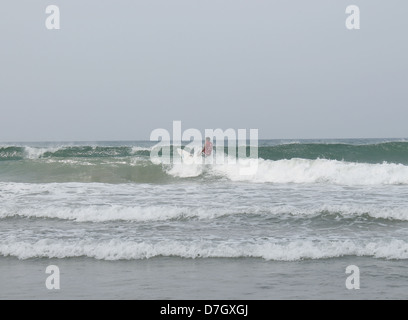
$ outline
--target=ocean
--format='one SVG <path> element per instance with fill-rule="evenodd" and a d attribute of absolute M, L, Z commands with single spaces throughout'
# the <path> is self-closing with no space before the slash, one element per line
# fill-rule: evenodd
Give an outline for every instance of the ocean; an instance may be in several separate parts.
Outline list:
<path fill-rule="evenodd" d="M 240 164 L 168 164 L 152 160 L 150 156 L 154 142 L 146 141 L 126 142 L 0 143 L 0 299 L 408 299 L 408 139 L 339 139 L 335 140 L 260 140 L 258 147 L 258 164 L 256 172 L 250 175 L 239 174 Z M 46 267 L 53 264 L 59 268 L 60 289 L 48 289 Z M 358 289 L 345 286 L 350 276 L 360 284 Z M 346 273 L 347 266 L 356 266 L 360 273 Z"/>

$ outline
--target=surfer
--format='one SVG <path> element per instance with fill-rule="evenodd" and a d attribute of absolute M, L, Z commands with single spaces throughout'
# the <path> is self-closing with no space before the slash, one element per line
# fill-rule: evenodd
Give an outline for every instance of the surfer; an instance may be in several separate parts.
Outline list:
<path fill-rule="evenodd" d="M 201 152 L 205 157 L 210 156 L 213 150 L 213 145 L 211 141 L 210 142 L 210 137 L 206 137 L 206 141 L 204 146 Z"/>

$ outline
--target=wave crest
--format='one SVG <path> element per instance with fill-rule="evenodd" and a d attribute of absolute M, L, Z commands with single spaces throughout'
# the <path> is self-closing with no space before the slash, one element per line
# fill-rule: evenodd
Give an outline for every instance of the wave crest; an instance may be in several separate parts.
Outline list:
<path fill-rule="evenodd" d="M 301 159 L 281 160 L 275 161 L 258 159 L 258 167 L 255 174 L 249 175 L 240 174 L 241 165 L 215 165 L 212 170 L 213 174 L 223 176 L 233 181 L 244 181 L 262 183 L 268 182 L 273 183 L 324 183 L 346 185 L 404 185 L 408 184 L 408 167 L 401 164 L 390 164 L 386 163 L 380 164 L 350 163 L 341 161 L 320 159 L 314 160 Z"/>
<path fill-rule="evenodd" d="M 137 260 L 163 256 L 165 257 L 196 258 L 261 258 L 266 260 L 287 261 L 311 260 L 334 258 L 345 256 L 362 256 L 386 259 L 404 260 L 408 259 L 408 243 L 401 240 L 358 242 L 349 240 L 341 241 L 321 241 L 297 240 L 285 243 L 277 243 L 270 240 L 257 243 L 216 243 L 205 241 L 187 241 L 134 242 L 115 240 L 94 242 L 85 240 L 72 242 L 55 241 L 51 239 L 44 239 L 36 242 L 16 242 L 0 244 L 0 255 L 16 257 L 20 259 L 41 258 L 56 258 L 87 257 L 102 260 Z"/>

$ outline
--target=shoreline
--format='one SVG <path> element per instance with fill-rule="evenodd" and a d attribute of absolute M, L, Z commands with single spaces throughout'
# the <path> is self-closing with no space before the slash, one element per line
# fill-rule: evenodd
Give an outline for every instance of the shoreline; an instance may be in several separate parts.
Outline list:
<path fill-rule="evenodd" d="M 86 258 L 54 259 L 34 259 L 22 260 L 12 257 L 0 257 L 0 269 L 2 276 L 0 282 L 0 300 L 16 299 L 20 300 L 29 299 L 85 299 L 186 300 L 206 300 L 211 299 L 248 300 L 311 299 L 408 299 L 408 268 L 405 260 L 387 260 L 362 257 L 349 256 L 339 258 L 290 262 L 266 261 L 262 259 L 243 258 L 235 259 L 225 258 L 185 259 L 173 257 L 159 257 L 143 260 L 109 261 Z M 348 265 L 357 265 L 360 269 L 361 290 L 348 290 L 344 284 L 348 276 L 345 272 Z M 45 272 L 48 265 L 57 265 L 60 270 L 60 290 L 48 290 L 44 284 L 48 276 Z"/>

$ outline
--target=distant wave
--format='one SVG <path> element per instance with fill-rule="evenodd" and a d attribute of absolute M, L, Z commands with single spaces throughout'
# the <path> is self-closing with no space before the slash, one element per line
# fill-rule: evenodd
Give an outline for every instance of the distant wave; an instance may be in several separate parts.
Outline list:
<path fill-rule="evenodd" d="M 408 259 L 408 243 L 401 240 L 380 240 L 364 241 L 342 240 L 332 241 L 324 240 L 318 241 L 304 240 L 282 241 L 276 242 L 272 240 L 260 240 L 256 243 L 225 242 L 217 243 L 203 240 L 191 241 L 178 241 L 170 240 L 155 242 L 149 242 L 145 241 L 137 242 L 119 240 L 101 241 L 87 240 L 67 241 L 48 239 L 44 239 L 35 242 L 21 241 L 3 241 L 0 245 L 0 255 L 16 257 L 20 259 L 41 258 L 56 258 L 87 257 L 102 260 L 132 260 L 147 259 L 162 256 L 166 257 L 195 258 L 259 258 L 267 260 L 286 261 L 311 260 L 334 258 L 345 256 L 362 256 L 386 259 L 404 260 Z"/>
<path fill-rule="evenodd" d="M 392 163 L 408 164 L 408 142 L 402 141 L 395 141 L 372 144 L 362 144 L 358 145 L 354 144 L 338 143 L 287 143 L 269 146 L 265 146 L 261 144 L 258 148 L 258 157 L 265 160 L 280 160 L 297 158 L 313 160 L 318 159 L 334 160 L 350 162 L 369 163 L 381 163 L 385 162 Z M 63 145 L 59 146 L 45 147 L 23 146 L 0 146 L 0 161 L 29 159 L 52 158 L 59 159 L 82 158 L 116 158 L 121 157 L 144 156 L 149 157 L 152 147 L 134 146 L 102 146 L 98 145 L 90 146 Z M 225 154 L 228 151 L 226 147 Z"/>
<path fill-rule="evenodd" d="M 129 157 L 137 155 L 149 156 L 151 148 L 144 147 L 130 146 L 70 146 L 48 147 L 18 146 L 4 146 L 0 148 L 0 161 L 48 158 L 64 159 L 75 158 L 96 158 L 119 157 Z"/>
<path fill-rule="evenodd" d="M 372 144 L 355 145 L 342 143 L 302 143 L 282 144 L 274 146 L 260 146 L 258 150 L 259 157 L 263 159 L 273 160 L 277 160 L 299 158 L 312 160 L 317 159 L 323 159 L 364 163 L 383 163 L 381 162 L 408 164 L 408 142 L 402 141 Z"/>

